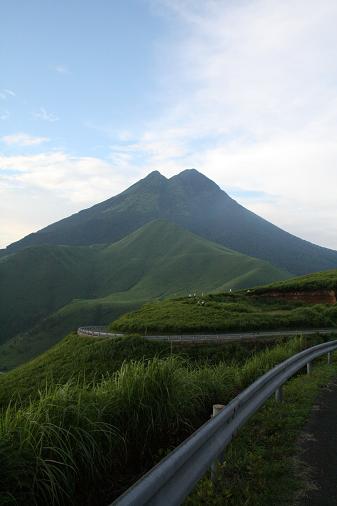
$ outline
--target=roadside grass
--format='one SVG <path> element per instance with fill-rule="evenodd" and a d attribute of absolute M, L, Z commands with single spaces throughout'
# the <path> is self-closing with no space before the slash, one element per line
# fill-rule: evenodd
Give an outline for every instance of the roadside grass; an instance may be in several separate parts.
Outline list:
<path fill-rule="evenodd" d="M 74 379 L 90 386 L 93 381 L 98 381 L 102 378 L 115 372 L 126 362 L 148 360 L 155 357 L 164 358 L 172 355 L 179 356 L 192 365 L 215 365 L 220 363 L 234 363 L 238 365 L 243 363 L 260 351 L 271 348 L 276 342 L 264 340 L 259 341 L 212 344 L 171 344 L 164 342 L 151 342 L 136 336 L 113 339 L 78 336 L 77 334 L 70 334 L 48 351 L 26 364 L 4 374 L 0 374 L 0 406 L 6 406 L 10 401 L 25 404 L 31 399 L 35 399 L 48 385 L 60 386 Z M 287 342 L 287 340 L 277 339 L 277 342 Z"/>
<path fill-rule="evenodd" d="M 174 356 L 125 362 L 117 372 L 85 381 L 81 377 L 72 379 L 63 384 L 50 384 L 41 389 L 37 397 L 25 405 L 13 401 L 4 410 L 0 418 L 0 466 L 2 470 L 0 478 L 0 504 L 61 505 L 65 504 L 104 505 L 118 495 L 156 462 L 164 452 L 176 446 L 200 425 L 209 418 L 213 403 L 227 403 L 243 388 L 272 367 L 305 347 L 307 343 L 304 338 L 295 338 L 287 342 L 261 351 L 242 364 L 219 363 L 215 365 L 197 365 L 189 363 L 181 357 Z"/>
<path fill-rule="evenodd" d="M 328 365 L 323 362 L 324 358 L 314 363 L 311 375 L 298 375 L 284 386 L 284 402 L 279 403 L 272 399 L 265 405 L 239 433 L 225 452 L 225 459 L 223 463 L 218 465 L 216 480 L 212 482 L 209 476 L 201 481 L 193 493 L 185 502 L 186 506 L 198 505 L 259 506 L 288 506 L 296 504 L 296 499 L 304 494 L 308 486 L 307 478 L 303 466 L 299 465 L 295 458 L 299 436 L 304 427 L 316 398 L 321 388 L 326 385 L 337 373 L 337 364 Z"/>
<path fill-rule="evenodd" d="M 223 294 L 203 295 L 148 303 L 139 309 L 121 316 L 110 325 L 111 329 L 115 331 L 134 333 L 155 334 L 159 332 L 166 334 L 217 332 L 292 329 L 297 329 L 337 327 L 337 309 L 334 305 L 322 304 L 306 304 L 302 302 L 276 300 L 245 294 Z"/>

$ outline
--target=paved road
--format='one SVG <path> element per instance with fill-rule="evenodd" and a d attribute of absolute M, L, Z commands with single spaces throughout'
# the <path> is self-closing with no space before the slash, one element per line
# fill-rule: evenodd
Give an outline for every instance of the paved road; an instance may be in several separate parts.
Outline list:
<path fill-rule="evenodd" d="M 305 497 L 299 502 L 299 506 L 336 506 L 337 502 L 337 482 L 336 478 L 337 464 L 337 380 L 336 377 L 328 386 L 324 388 L 317 399 L 306 427 L 302 439 L 300 460 L 308 466 L 306 473 L 309 468 L 310 488 Z"/>
<path fill-rule="evenodd" d="M 233 333 L 210 334 L 178 335 L 150 335 L 144 336 L 147 340 L 156 341 L 183 342 L 190 343 L 221 342 L 230 341 L 228 342 L 249 340 L 270 337 L 290 337 L 298 335 L 328 334 L 337 333 L 337 328 L 332 328 L 328 329 L 302 329 L 278 331 L 249 332 Z M 88 326 L 86 327 L 81 327 L 77 330 L 78 335 L 86 336 L 86 335 L 98 337 L 121 337 L 125 334 L 120 334 L 108 332 L 107 328 L 103 326 Z"/>

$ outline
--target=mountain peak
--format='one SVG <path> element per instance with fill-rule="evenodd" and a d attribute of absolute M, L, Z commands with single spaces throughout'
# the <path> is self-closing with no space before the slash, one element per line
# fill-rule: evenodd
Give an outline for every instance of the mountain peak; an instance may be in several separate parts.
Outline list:
<path fill-rule="evenodd" d="M 166 179 L 166 177 L 162 175 L 159 171 L 160 170 L 152 170 L 154 171 L 150 172 L 149 173 L 144 179 L 152 178 L 157 177 L 163 178 Z"/>
<path fill-rule="evenodd" d="M 158 170 L 155 170 L 151 172 L 142 180 L 147 180 L 162 179 L 166 180 L 166 177 L 161 174 Z"/>
<path fill-rule="evenodd" d="M 196 169 L 192 168 L 193 169 L 187 169 L 172 177 L 170 181 L 174 183 L 178 182 L 191 187 L 194 191 L 207 190 L 219 191 L 220 189 L 218 185 L 213 181 L 203 174 Z"/>

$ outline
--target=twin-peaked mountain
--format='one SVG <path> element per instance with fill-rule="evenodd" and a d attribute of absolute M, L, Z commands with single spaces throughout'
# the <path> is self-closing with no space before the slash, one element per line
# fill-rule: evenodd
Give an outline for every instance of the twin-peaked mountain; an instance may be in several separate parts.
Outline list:
<path fill-rule="evenodd" d="M 0 345 L 0 369 L 14 365 L 36 355 L 79 325 L 106 324 L 125 312 L 141 305 L 151 299 L 182 295 L 195 291 L 204 292 L 244 288 L 286 279 L 295 274 L 303 274 L 337 267 L 337 252 L 316 246 L 287 233 L 239 205 L 213 182 L 195 170 L 187 170 L 169 179 L 154 171 L 119 195 L 53 224 L 12 244 L 5 250 L 0 250 Z"/>
<path fill-rule="evenodd" d="M 168 179 L 157 172 L 153 172 L 120 194 L 90 208 L 73 215 L 24 238 L 8 247 L 8 252 L 13 252 L 28 246 L 47 244 L 86 245 L 101 243 L 108 244 L 119 240 L 149 222 L 158 219 L 163 219 L 176 224 L 202 237 L 244 254 L 265 260 L 293 274 L 303 274 L 337 267 L 337 252 L 311 244 L 284 231 L 241 206 L 209 179 L 192 168 Z"/>

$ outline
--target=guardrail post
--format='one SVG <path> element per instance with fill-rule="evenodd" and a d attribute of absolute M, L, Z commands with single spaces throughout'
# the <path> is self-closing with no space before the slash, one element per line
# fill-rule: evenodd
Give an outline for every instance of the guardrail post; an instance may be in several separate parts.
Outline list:
<path fill-rule="evenodd" d="M 276 389 L 275 394 L 275 400 L 278 402 L 282 402 L 283 400 L 283 387 L 282 385 Z"/>
<path fill-rule="evenodd" d="M 216 460 L 212 463 L 211 470 L 211 480 L 215 482 L 217 467 L 218 462 L 222 460 L 221 457 L 220 459 Z M 224 407 L 224 405 L 218 404 L 214 404 L 213 407 L 212 418 L 219 414 Z"/>
<path fill-rule="evenodd" d="M 327 355 L 328 365 L 331 365 L 332 361 L 332 353 L 330 352 L 329 351 Z"/>
<path fill-rule="evenodd" d="M 308 362 L 306 368 L 307 366 L 307 374 L 309 375 L 311 374 L 312 366 L 311 362 Z"/>

